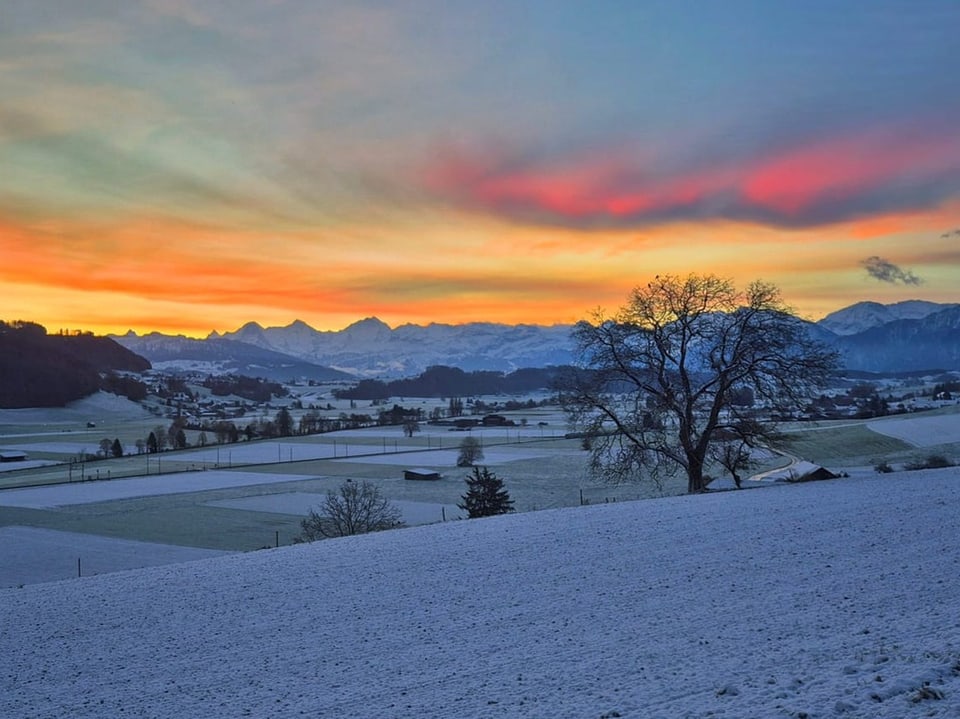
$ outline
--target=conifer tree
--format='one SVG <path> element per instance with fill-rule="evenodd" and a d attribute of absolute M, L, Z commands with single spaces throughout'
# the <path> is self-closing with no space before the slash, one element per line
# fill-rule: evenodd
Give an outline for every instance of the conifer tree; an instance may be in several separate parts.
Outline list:
<path fill-rule="evenodd" d="M 462 503 L 458 503 L 458 507 L 468 512 L 469 518 L 476 518 L 508 513 L 513 511 L 513 500 L 510 499 L 508 491 L 504 487 L 503 481 L 485 467 L 474 467 L 472 475 L 466 476 L 467 491 L 462 497 Z"/>

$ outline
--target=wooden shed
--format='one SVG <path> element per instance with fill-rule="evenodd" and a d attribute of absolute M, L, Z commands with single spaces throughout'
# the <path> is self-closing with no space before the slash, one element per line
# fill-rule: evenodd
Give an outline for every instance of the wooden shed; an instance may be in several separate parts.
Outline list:
<path fill-rule="evenodd" d="M 431 481 L 436 481 L 441 479 L 440 473 L 436 470 L 420 468 L 410 469 L 404 470 L 404 479 L 408 480 Z"/>

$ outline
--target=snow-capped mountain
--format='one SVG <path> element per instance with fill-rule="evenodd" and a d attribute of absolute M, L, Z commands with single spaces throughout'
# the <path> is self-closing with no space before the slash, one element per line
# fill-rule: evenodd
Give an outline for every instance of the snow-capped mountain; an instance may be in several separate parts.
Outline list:
<path fill-rule="evenodd" d="M 241 342 L 360 375 L 373 376 L 407 376 L 416 374 L 433 365 L 457 366 L 465 370 L 488 370 L 509 371 L 524 367 L 539 367 L 569 363 L 571 359 L 570 326 L 507 325 L 490 323 L 472 323 L 460 325 L 432 324 L 425 326 L 406 324 L 393 329 L 377 318 L 366 318 L 338 331 L 319 331 L 298 320 L 285 327 L 265 328 L 250 322 L 236 331 L 216 336 Z"/>
<path fill-rule="evenodd" d="M 900 319 L 869 328 L 855 334 L 838 336 L 835 344 L 841 352 L 843 367 L 874 372 L 894 372 L 939 369 L 949 370 L 960 369 L 960 305 L 938 305 L 941 309 L 918 319 Z"/>
<path fill-rule="evenodd" d="M 852 335 L 899 320 L 917 320 L 957 305 L 943 304 L 919 300 L 908 300 L 888 305 L 869 301 L 860 302 L 832 313 L 820 320 L 819 325 L 837 335 Z"/>
<path fill-rule="evenodd" d="M 572 362 L 571 326 L 510 325 L 491 323 L 404 325 L 393 328 L 371 316 L 338 331 L 318 331 L 299 319 L 284 327 L 264 327 L 251 321 L 233 332 L 213 333 L 203 341 L 154 333 L 141 337 L 131 333 L 113 339 L 151 361 L 156 368 L 172 367 L 229 371 L 276 378 L 303 377 L 334 380 L 338 371 L 357 377 L 401 378 L 414 376 L 435 365 L 455 366 L 466 371 L 487 370 L 508 372 L 522 368 L 566 365 Z M 960 369 L 960 304 L 909 301 L 888 305 L 864 301 L 807 325 L 812 336 L 839 349 L 844 368 L 875 372 L 897 372 L 930 369 Z"/>
<path fill-rule="evenodd" d="M 126 335 L 112 337 L 117 343 L 145 358 L 150 358 L 154 369 L 165 370 L 195 371 L 210 374 L 242 374 L 281 381 L 292 378 L 303 378 L 321 381 L 329 381 L 352 378 L 349 374 L 260 346 L 215 336 L 203 340 L 152 333 L 141 336 L 129 331 Z"/>

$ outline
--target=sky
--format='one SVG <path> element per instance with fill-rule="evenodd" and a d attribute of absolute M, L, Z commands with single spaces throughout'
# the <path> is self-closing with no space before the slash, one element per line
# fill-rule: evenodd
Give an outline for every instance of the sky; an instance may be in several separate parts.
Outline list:
<path fill-rule="evenodd" d="M 183 333 L 192 336 L 235 329 L 250 320 L 274 327 L 300 319 L 319 329 L 336 329 L 373 315 L 390 324 L 444 322 L 569 323 L 624 304 L 630 289 L 659 274 L 714 273 L 745 284 L 758 278 L 779 285 L 788 304 L 810 320 L 860 300 L 960 302 L 960 3 L 954 1 L 770 2 L 461 0 L 351 3 L 302 0 L 0 0 L 0 318 L 39 321 L 49 329 Z"/>

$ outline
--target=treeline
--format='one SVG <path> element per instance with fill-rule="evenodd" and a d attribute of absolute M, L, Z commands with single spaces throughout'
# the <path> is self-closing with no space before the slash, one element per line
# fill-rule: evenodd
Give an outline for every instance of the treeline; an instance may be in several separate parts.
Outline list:
<path fill-rule="evenodd" d="M 368 400 L 382 400 L 391 397 L 440 397 L 506 394 L 521 394 L 554 387 L 558 378 L 566 368 L 558 367 L 520 369 L 510 373 L 491 371 L 478 371 L 466 372 L 458 368 L 443 366 L 432 366 L 416 377 L 385 382 L 380 380 L 362 380 L 350 388 L 334 391 L 334 396 L 341 399 Z"/>
<path fill-rule="evenodd" d="M 281 384 L 260 378 L 254 378 L 241 375 L 224 375 L 222 376 L 210 376 L 204 380 L 203 386 L 209 389 L 214 396 L 223 396 L 234 395 L 247 400 L 257 402 L 268 402 L 273 396 L 282 397 L 288 395 L 288 390 Z"/>
<path fill-rule="evenodd" d="M 0 408 L 57 407 L 90 395 L 101 389 L 134 397 L 146 394 L 146 388 L 136 379 L 115 375 L 114 371 L 141 372 L 151 368 L 148 361 L 124 348 L 109 338 L 96 337 L 91 334 L 49 335 L 42 325 L 25 321 L 7 322 L 0 321 Z"/>

